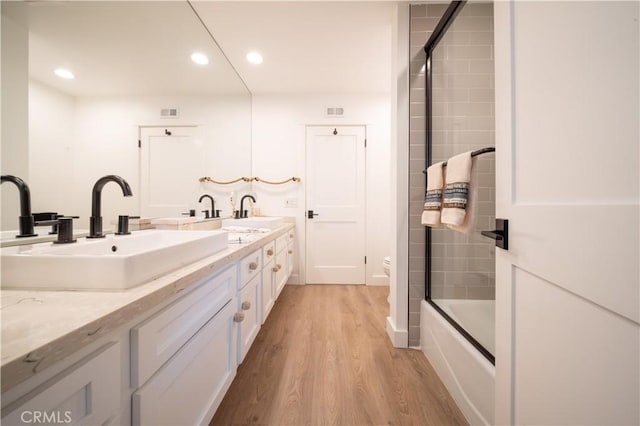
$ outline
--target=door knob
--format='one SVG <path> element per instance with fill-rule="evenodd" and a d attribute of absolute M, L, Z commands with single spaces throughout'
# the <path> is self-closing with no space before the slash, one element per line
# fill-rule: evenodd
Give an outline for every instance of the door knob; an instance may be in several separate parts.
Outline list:
<path fill-rule="evenodd" d="M 314 216 L 318 216 L 319 214 L 313 212 L 313 210 L 308 210 L 308 217 L 309 219 L 313 219 Z"/>

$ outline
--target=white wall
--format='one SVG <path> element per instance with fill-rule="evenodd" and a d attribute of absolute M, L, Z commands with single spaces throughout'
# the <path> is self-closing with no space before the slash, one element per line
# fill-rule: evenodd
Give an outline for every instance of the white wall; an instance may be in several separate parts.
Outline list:
<path fill-rule="evenodd" d="M 91 203 L 91 191 L 95 181 L 103 175 L 114 174 L 122 176 L 131 186 L 134 196 L 126 199 L 117 185 L 106 185 L 103 191 L 102 214 L 105 229 L 112 228 L 111 222 L 120 214 L 139 214 L 140 203 L 138 134 L 140 125 L 174 126 L 187 124 L 201 126 L 203 143 L 215 143 L 217 155 L 209 158 L 211 176 L 221 180 L 250 175 L 250 115 L 249 98 L 246 94 L 242 100 L 235 97 L 96 97 L 71 98 L 35 81 L 30 86 L 30 127 L 33 134 L 30 144 L 32 203 L 33 211 L 51 211 L 80 216 L 75 225 L 76 229 L 88 229 Z M 224 188 L 210 184 L 202 184 L 196 181 L 191 188 L 184 188 L 188 192 L 213 194 L 217 202 L 222 202 L 228 190 L 244 187 Z M 181 115 L 176 119 L 159 119 L 159 109 L 177 106 Z M 192 208 L 201 209 L 194 197 Z M 167 174 L 172 172 L 171 164 L 167 164 Z"/>
<path fill-rule="evenodd" d="M 29 169 L 27 143 L 29 135 L 27 118 L 28 102 L 28 57 L 27 53 L 28 39 L 27 29 L 21 24 L 20 7 L 12 8 L 16 15 L 14 20 L 3 13 L 1 25 L 2 51 L 1 71 L 2 89 L 1 170 L 3 174 L 9 174 L 17 176 L 29 183 Z M 2 229 L 18 229 L 19 199 L 17 188 L 11 183 L 2 184 Z M 3 12 L 12 5 L 2 2 Z"/>
<path fill-rule="evenodd" d="M 31 79 L 29 83 L 29 142 L 24 144 L 29 149 L 29 163 L 33 165 L 30 169 L 29 183 L 31 191 L 32 205 L 33 212 L 42 212 L 49 211 L 70 215 L 74 213 L 70 210 L 73 192 L 67 190 L 73 186 L 74 178 L 74 147 L 75 143 L 74 134 L 75 98 L 58 91 Z"/>
<path fill-rule="evenodd" d="M 302 182 L 276 186 L 254 183 L 253 189 L 257 196 L 257 205 L 263 214 L 295 217 L 298 240 L 298 269 L 292 274 L 291 283 L 304 283 L 305 271 L 305 142 L 307 125 L 365 125 L 367 137 L 366 164 L 367 174 L 366 178 L 367 192 L 366 196 L 367 238 L 366 244 L 367 274 L 366 280 L 368 285 L 387 285 L 387 280 L 382 268 L 382 260 L 391 253 L 390 234 L 390 184 L 389 180 L 390 160 L 388 155 L 390 148 L 390 103 L 388 94 L 368 94 L 364 95 L 253 95 L 252 150 L 253 175 L 268 180 L 282 180 L 295 176 L 302 178 Z M 344 118 L 329 118 L 325 116 L 326 107 L 344 107 Z M 288 199 L 297 199 L 297 207 L 287 207 L 284 202 Z"/>

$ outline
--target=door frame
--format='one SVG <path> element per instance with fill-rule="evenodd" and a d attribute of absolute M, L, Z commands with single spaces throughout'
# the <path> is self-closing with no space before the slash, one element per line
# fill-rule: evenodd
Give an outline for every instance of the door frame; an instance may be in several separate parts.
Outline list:
<path fill-rule="evenodd" d="M 367 183 L 367 153 L 366 149 L 367 139 L 367 124 L 305 124 L 305 130 L 304 158 L 305 162 L 305 200 L 303 214 L 305 239 L 304 256 L 305 260 L 304 273 L 304 284 L 306 285 L 308 281 L 309 267 L 308 259 L 309 247 L 309 241 L 307 229 L 307 212 L 309 208 L 309 203 L 308 188 L 307 184 L 308 180 L 307 153 L 309 140 L 308 137 L 308 130 L 311 128 L 335 128 L 356 127 L 364 129 L 365 146 L 364 157 L 364 192 L 363 196 L 364 208 L 364 242 L 363 240 L 365 255 L 366 259 L 368 254 L 367 237 L 367 192 L 368 188 Z M 364 285 L 368 285 L 368 262 L 365 262 L 364 269 Z"/>

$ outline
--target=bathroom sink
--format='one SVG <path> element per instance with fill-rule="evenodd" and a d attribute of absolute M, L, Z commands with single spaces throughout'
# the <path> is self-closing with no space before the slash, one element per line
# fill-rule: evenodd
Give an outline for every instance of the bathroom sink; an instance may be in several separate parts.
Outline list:
<path fill-rule="evenodd" d="M 136 286 L 223 250 L 227 247 L 227 233 L 222 231 L 196 231 L 146 230 L 123 236 L 109 235 L 100 239 L 79 238 L 77 243 L 62 245 L 47 243 L 2 248 L 2 276 L 1 285 L 2 289 L 81 290 L 123 290 Z"/>
<path fill-rule="evenodd" d="M 284 224 L 284 217 L 275 217 L 257 216 L 253 217 L 238 219 L 223 219 L 222 223 L 222 227 L 240 227 L 262 229 L 268 229 L 272 230 L 278 228 Z"/>

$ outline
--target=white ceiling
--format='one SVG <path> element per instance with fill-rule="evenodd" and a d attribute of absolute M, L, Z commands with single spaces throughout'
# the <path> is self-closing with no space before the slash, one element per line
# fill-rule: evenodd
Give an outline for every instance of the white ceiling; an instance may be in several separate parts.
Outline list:
<path fill-rule="evenodd" d="M 382 1 L 249 1 L 172 0 L 168 1 L 114 2 L 3 2 L 2 13 L 18 19 L 25 15 L 29 31 L 29 64 L 31 77 L 75 96 L 118 95 L 146 95 L 236 93 L 246 89 L 237 79 L 236 70 L 253 94 L 275 93 L 294 94 L 322 93 L 326 94 L 389 93 L 390 86 L 391 33 L 394 3 Z M 198 68 L 187 57 L 195 50 L 206 52 L 212 60 L 209 66 Z M 76 80 L 64 81 L 52 75 L 53 69 L 60 66 L 70 67 L 76 74 Z M 249 50 L 259 50 L 265 58 L 261 66 L 250 65 L 244 57 Z M 218 50 L 209 33 L 225 53 Z M 224 56 L 228 58 L 235 70 L 226 63 Z"/>
<path fill-rule="evenodd" d="M 254 94 L 275 93 L 297 94 L 316 93 L 388 93 L 390 89 L 391 45 L 391 34 L 394 2 L 361 2 L 294 1 L 282 2 L 259 1 L 246 2 L 242 1 L 226 2 L 193 0 L 191 3 L 230 61 L 250 89 Z M 250 65 L 244 57 L 249 50 L 256 50 L 262 53 L 264 60 L 261 66 Z"/>

